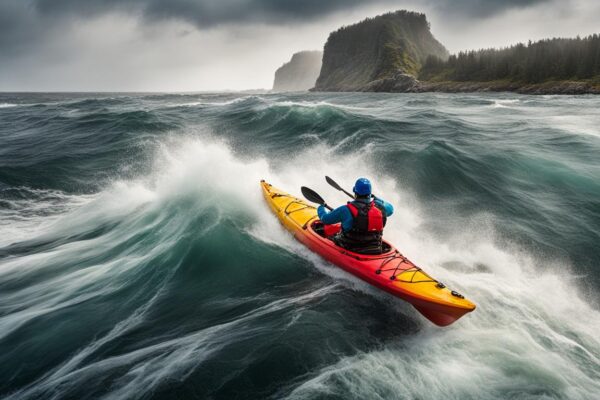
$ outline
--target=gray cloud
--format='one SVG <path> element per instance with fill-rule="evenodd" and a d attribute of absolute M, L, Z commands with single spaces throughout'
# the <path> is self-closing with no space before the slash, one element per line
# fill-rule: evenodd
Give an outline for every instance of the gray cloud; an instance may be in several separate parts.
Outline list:
<path fill-rule="evenodd" d="M 295 21 L 299 22 L 322 17 L 336 11 L 353 8 L 368 3 L 368 0 L 241 0 L 172 0 L 168 1 L 154 0 L 35 0 L 32 4 L 41 15 L 72 15 L 89 16 L 108 11 L 119 11 L 138 12 L 143 16 L 151 20 L 170 19 L 174 18 L 191 22 L 201 29 L 217 25 L 237 22 L 246 23 L 265 22 L 273 24 Z"/>
<path fill-rule="evenodd" d="M 0 0 L 0 90 L 26 87 L 30 90 L 44 85 L 48 88 L 61 88 L 67 83 L 71 89 L 113 87 L 152 90 L 159 82 L 174 81 L 168 70 L 198 68 L 197 72 L 181 72 L 189 81 L 200 75 L 214 74 L 214 70 L 223 71 L 223 83 L 229 85 L 233 76 L 244 77 L 248 68 L 248 86 L 257 87 L 256 75 L 263 81 L 270 81 L 273 70 L 290 57 L 291 52 L 307 49 L 318 49 L 325 41 L 329 32 L 344 24 L 353 23 L 365 17 L 403 8 L 427 13 L 435 35 L 452 51 L 470 48 L 507 45 L 519 41 L 559 35 L 570 36 L 593 33 L 596 29 L 595 18 L 600 10 L 597 0 Z M 198 81 L 195 88 L 202 89 L 208 81 Z M 227 87 L 242 87 L 241 80 Z M 140 83 L 134 86 L 129 81 L 138 79 Z M 176 85 L 185 89 L 186 82 Z"/>
<path fill-rule="evenodd" d="M 28 51 L 41 45 L 48 34 L 57 29 L 66 21 L 79 20 L 83 22 L 87 19 L 98 17 L 108 13 L 119 13 L 141 18 L 148 23 L 177 20 L 192 24 L 198 29 L 206 29 L 221 25 L 232 24 L 244 25 L 260 23 L 270 25 L 277 25 L 294 23 L 298 24 L 322 18 L 337 11 L 352 9 L 370 2 L 366 0 L 189 0 L 171 0 L 167 1 L 155 0 L 1 0 L 0 5 L 0 54 L 11 55 Z M 382 3 L 391 0 L 377 0 Z"/>
<path fill-rule="evenodd" d="M 433 9 L 437 9 L 445 13 L 448 13 L 454 16 L 462 16 L 463 18 L 474 17 L 490 17 L 514 8 L 527 8 L 542 3 L 551 3 L 552 0 L 428 0 Z"/>
<path fill-rule="evenodd" d="M 256 24 L 260 23 L 269 25 L 296 24 L 306 23 L 323 18 L 335 12 L 352 10 L 358 7 L 376 4 L 388 6 L 392 9 L 408 2 L 400 0 L 171 0 L 167 1 L 161 0 L 1 0 L 0 5 L 0 52 L 6 55 L 13 55 L 41 44 L 45 35 L 67 20 L 92 18 L 108 13 L 122 13 L 139 17 L 148 22 L 153 23 L 161 21 L 178 20 L 192 24 L 198 29 L 205 29 L 228 24 Z M 427 7 L 461 20 L 470 17 L 489 17 L 509 9 L 526 7 L 553 0 L 426 0 Z"/>
<path fill-rule="evenodd" d="M 93 16 L 99 13 L 112 11 L 137 12 L 150 20 L 171 19 L 178 19 L 190 22 L 201 28 L 230 23 L 254 23 L 259 22 L 271 24 L 294 22 L 305 22 L 309 20 L 318 19 L 334 12 L 375 3 L 386 4 L 392 6 L 406 3 L 398 0 L 199 0 L 29 0 L 32 7 L 42 16 L 62 16 L 66 15 Z M 522 8 L 544 2 L 549 2 L 553 0 L 425 0 L 434 7 L 457 15 L 488 16 L 513 8 Z"/>

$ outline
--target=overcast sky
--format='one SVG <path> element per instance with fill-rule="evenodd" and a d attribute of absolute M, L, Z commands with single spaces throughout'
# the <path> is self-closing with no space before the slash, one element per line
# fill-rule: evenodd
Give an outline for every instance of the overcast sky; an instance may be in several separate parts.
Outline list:
<path fill-rule="evenodd" d="M 275 70 L 297 51 L 321 49 L 331 31 L 364 18 L 403 8 L 427 13 L 434 36 L 451 51 L 501 46 L 549 37 L 570 37 L 600 32 L 600 0 L 244 0 L 0 0 L 0 91 L 185 91 L 234 90 L 271 87 Z"/>

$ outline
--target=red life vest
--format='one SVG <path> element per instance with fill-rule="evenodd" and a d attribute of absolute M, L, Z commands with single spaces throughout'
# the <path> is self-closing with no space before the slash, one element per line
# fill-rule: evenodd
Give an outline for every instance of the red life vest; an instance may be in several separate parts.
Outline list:
<path fill-rule="evenodd" d="M 353 227 L 349 230 L 343 230 L 340 234 L 335 237 L 336 244 L 349 250 L 360 253 L 369 254 L 381 254 L 382 250 L 382 240 L 383 228 L 386 222 L 386 214 L 384 210 L 380 209 L 378 204 L 373 201 L 368 203 L 356 202 L 349 202 L 347 206 L 351 213 L 353 218 Z"/>
<path fill-rule="evenodd" d="M 358 233 L 382 233 L 386 220 L 386 215 L 377 205 L 373 200 L 369 203 L 356 203 L 348 202 L 347 205 L 354 219 L 352 230 Z"/>

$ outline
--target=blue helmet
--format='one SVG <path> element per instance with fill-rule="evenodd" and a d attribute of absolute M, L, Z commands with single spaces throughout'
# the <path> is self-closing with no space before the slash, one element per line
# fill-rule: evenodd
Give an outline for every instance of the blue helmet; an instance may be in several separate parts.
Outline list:
<path fill-rule="evenodd" d="M 356 182 L 353 189 L 353 192 L 360 196 L 370 195 L 372 191 L 372 189 L 371 184 L 369 180 L 365 178 L 359 178 Z"/>

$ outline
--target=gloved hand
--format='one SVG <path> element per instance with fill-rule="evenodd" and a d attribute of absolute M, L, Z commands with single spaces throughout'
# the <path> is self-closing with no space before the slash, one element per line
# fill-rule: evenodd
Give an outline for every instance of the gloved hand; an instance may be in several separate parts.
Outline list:
<path fill-rule="evenodd" d="M 322 214 L 327 214 L 326 204 L 322 204 L 324 205 L 319 205 L 318 209 L 317 207 L 317 212 L 319 216 L 324 215 Z"/>

